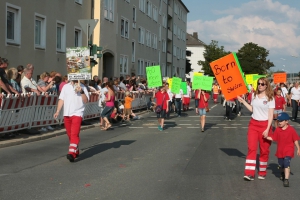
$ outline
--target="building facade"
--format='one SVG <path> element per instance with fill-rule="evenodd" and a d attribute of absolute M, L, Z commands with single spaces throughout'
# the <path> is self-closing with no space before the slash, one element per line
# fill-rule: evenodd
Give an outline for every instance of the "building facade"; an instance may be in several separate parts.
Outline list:
<path fill-rule="evenodd" d="M 149 66 L 161 65 L 162 76 L 166 76 L 170 77 L 175 76 L 185 78 L 185 70 L 186 30 L 186 22 L 188 10 L 181 0 L 104 0 L 102 1 L 95 1 L 94 10 L 94 18 L 100 20 L 94 31 L 93 38 L 93 43 L 103 47 L 102 56 L 98 61 L 98 66 L 94 67 L 93 72 L 101 77 L 105 76 L 110 78 L 122 76 L 131 74 L 132 72 L 141 77 L 146 77 L 146 67 Z"/>
<path fill-rule="evenodd" d="M 0 7 L 2 15 L 0 17 L 0 44 L 3 48 L 0 48 L 0 57 L 6 57 L 9 61 L 9 67 L 17 67 L 19 64 L 25 66 L 29 63 L 33 64 L 35 68 L 33 77 L 35 78 L 40 74 L 44 72 L 57 71 L 63 74 L 67 74 L 66 65 L 66 47 L 87 46 L 87 40 L 78 22 L 78 19 L 91 19 L 92 7 L 92 1 L 74 0 L 61 1 L 55 0 L 32 0 L 28 1 L 20 0 L 8 0 L 4 1 L 0 1 Z"/>
<path fill-rule="evenodd" d="M 201 61 L 205 61 L 203 54 L 205 50 L 205 43 L 198 39 L 198 34 L 199 33 L 195 32 L 192 34 L 187 33 L 186 35 L 186 39 L 187 51 L 191 52 L 191 54 L 189 57 L 190 62 L 192 71 L 195 72 L 203 72 L 202 67 L 203 66 L 198 65 L 198 62 Z M 191 76 L 186 76 L 189 77 Z"/>

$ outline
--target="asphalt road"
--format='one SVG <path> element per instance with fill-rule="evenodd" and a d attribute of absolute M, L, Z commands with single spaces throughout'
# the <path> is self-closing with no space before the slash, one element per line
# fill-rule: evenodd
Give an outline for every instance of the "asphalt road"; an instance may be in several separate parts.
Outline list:
<path fill-rule="evenodd" d="M 300 157 L 295 157 L 291 163 L 290 188 L 284 188 L 282 183 L 279 179 L 279 173 L 277 169 L 277 158 L 275 157 L 276 143 L 272 143 L 267 178 L 263 180 L 256 180 L 249 182 L 243 180 L 244 165 L 247 148 L 246 136 L 250 113 L 243 109 L 243 115 L 231 121 L 223 120 L 224 110 L 221 104 L 211 105 L 212 109 L 207 115 L 206 131 L 202 133 L 199 127 L 199 118 L 193 110 L 186 112 L 179 118 L 172 116 L 171 120 L 166 120 L 166 129 L 162 132 L 158 131 L 154 112 L 145 114 L 142 119 L 120 126 L 115 126 L 113 130 L 101 131 L 98 127 L 82 131 L 80 147 L 81 155 L 75 163 L 70 163 L 66 158 L 68 147 L 68 141 L 65 135 L 44 140 L 0 149 L 0 200 L 7 200 L 21 199 L 26 200 L 41 199 L 45 200 L 62 199 L 72 199 L 147 200 L 169 200 L 186 199 L 190 200 L 223 199 L 300 199 Z M 290 122 L 300 134 L 300 126 L 299 122 Z"/>

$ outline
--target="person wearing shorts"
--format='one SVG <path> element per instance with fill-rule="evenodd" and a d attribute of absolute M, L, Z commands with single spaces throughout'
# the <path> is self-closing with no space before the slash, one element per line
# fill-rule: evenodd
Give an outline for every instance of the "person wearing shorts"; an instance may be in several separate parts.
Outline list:
<path fill-rule="evenodd" d="M 132 96 L 128 90 L 125 94 L 125 98 L 124 111 L 125 117 L 128 122 L 130 119 L 131 112 L 132 108 L 132 102 L 135 98 L 134 94 L 132 98 Z"/>
<path fill-rule="evenodd" d="M 199 89 L 199 92 L 197 98 L 199 99 L 198 110 L 198 111 L 200 118 L 201 132 L 204 132 L 206 112 L 206 107 L 208 106 L 209 94 L 207 93 L 203 90 Z"/>
<path fill-rule="evenodd" d="M 158 122 L 159 124 L 158 129 L 159 131 L 163 131 L 164 127 L 164 119 L 168 111 L 169 95 L 168 95 L 164 86 L 160 86 L 162 87 L 159 87 L 159 91 L 156 94 L 155 92 L 156 104 L 156 111 L 158 106 L 161 106 L 161 110 L 159 112 L 155 112 L 157 113 Z"/>

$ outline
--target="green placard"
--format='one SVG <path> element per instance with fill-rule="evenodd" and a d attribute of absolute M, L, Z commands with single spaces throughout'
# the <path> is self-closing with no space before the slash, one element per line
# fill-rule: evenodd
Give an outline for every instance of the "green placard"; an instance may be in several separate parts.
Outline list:
<path fill-rule="evenodd" d="M 171 92 L 177 94 L 179 94 L 181 86 L 181 78 L 173 77 L 172 80 L 172 85 Z"/>
<path fill-rule="evenodd" d="M 180 90 L 181 88 L 183 90 L 183 94 L 185 94 L 186 96 L 187 92 L 187 83 L 185 82 L 181 82 Z"/>
<path fill-rule="evenodd" d="M 212 87 L 213 81 L 213 77 L 203 76 L 194 76 L 193 79 L 192 89 L 194 90 L 199 89 L 206 90 L 210 91 Z"/>
<path fill-rule="evenodd" d="M 162 78 L 161 73 L 160 66 L 148 66 L 150 67 L 146 67 L 146 72 L 147 76 L 148 86 L 150 88 L 162 86 Z"/>

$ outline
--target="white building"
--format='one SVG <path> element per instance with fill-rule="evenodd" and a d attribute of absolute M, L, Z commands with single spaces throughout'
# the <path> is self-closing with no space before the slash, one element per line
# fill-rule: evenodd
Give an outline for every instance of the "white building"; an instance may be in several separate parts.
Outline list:
<path fill-rule="evenodd" d="M 192 34 L 186 34 L 187 40 L 186 38 L 187 51 L 189 51 L 191 52 L 191 56 L 187 58 L 189 59 L 191 64 L 191 68 L 193 71 L 194 72 L 203 72 L 202 68 L 198 63 L 201 59 L 201 61 L 205 61 L 203 54 L 205 50 L 205 43 L 198 39 L 198 34 L 199 33 L 195 32 Z"/>

